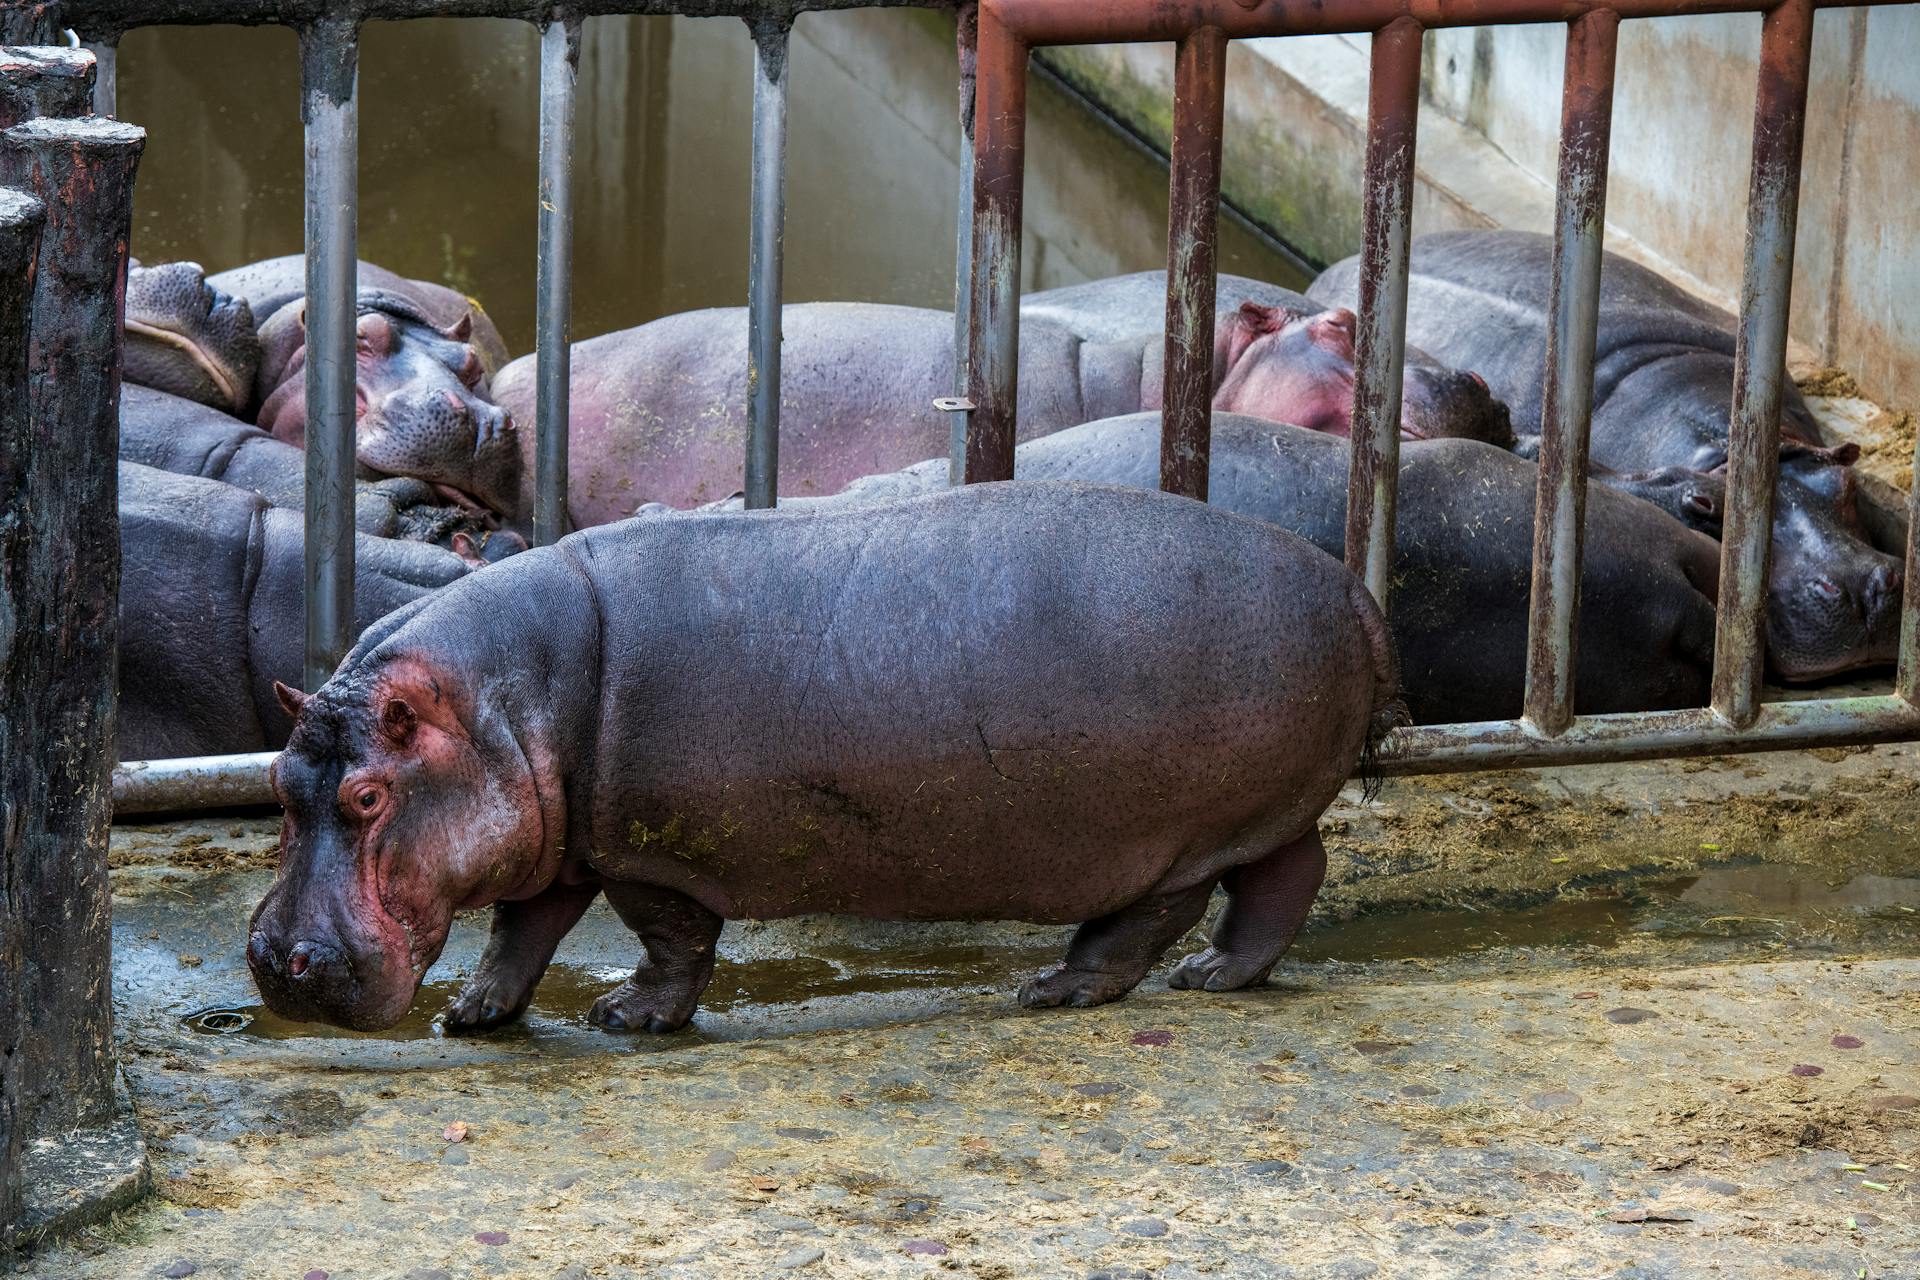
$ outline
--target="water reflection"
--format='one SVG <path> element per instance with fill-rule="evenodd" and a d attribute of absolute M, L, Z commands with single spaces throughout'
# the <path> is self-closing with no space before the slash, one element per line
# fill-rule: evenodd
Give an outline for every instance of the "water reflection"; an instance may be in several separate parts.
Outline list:
<path fill-rule="evenodd" d="M 741 22 L 721 19 L 602 18 L 589 21 L 581 68 L 576 191 L 576 336 L 585 337 L 683 309 L 745 303 L 752 45 Z M 951 18 L 918 10 L 806 14 L 795 27 L 790 114 L 787 296 L 793 300 L 844 298 L 949 307 L 959 138 Z M 408 274 L 444 281 L 481 299 L 518 353 L 532 345 L 537 141 L 537 34 L 527 23 L 467 20 L 371 24 L 364 34 L 361 69 L 361 255 Z M 140 30 L 125 37 L 120 58 L 120 114 L 150 130 L 137 207 L 134 254 L 151 261 L 190 257 L 216 269 L 300 249 L 302 216 L 297 46 L 289 31 L 222 27 Z M 1165 263 L 1165 166 L 1035 74 L 1030 103 L 1025 271 L 1033 289 Z M 1222 226 L 1221 269 L 1299 284 L 1286 258 L 1231 222 Z"/>

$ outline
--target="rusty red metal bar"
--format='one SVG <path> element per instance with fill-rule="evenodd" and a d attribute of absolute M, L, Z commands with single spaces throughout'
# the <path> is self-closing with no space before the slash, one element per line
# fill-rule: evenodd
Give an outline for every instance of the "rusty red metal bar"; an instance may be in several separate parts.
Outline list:
<path fill-rule="evenodd" d="M 1767 584 L 1779 457 L 1779 412 L 1784 369 L 1813 20 L 1812 0 L 1787 0 L 1764 17 L 1752 152 L 1745 258 L 1729 445 L 1727 509 L 1724 516 L 1712 700 L 1713 709 L 1736 728 L 1749 726 L 1758 715 L 1765 654 Z"/>
<path fill-rule="evenodd" d="M 1218 221 L 1227 39 L 1218 28 L 1204 28 L 1182 39 L 1176 53 L 1175 102 L 1170 163 L 1169 229 L 1161 465 L 1161 489 L 1205 501 L 1208 485 L 1217 274 Z"/>
<path fill-rule="evenodd" d="M 1017 410 L 1017 366 L 1028 46 L 1013 37 L 1001 19 L 1001 6 L 982 5 L 978 19 L 975 103 L 973 286 L 970 292 L 969 337 L 970 396 L 974 405 L 965 448 L 965 482 L 1012 479 Z"/>
<path fill-rule="evenodd" d="M 1528 662 L 1523 718 L 1548 736 L 1564 732 L 1573 720 L 1574 677 L 1600 276 L 1618 26 L 1616 15 L 1605 11 L 1586 14 L 1569 25 L 1563 84 L 1563 117 L 1556 202 L 1555 241 L 1533 545 Z"/>
<path fill-rule="evenodd" d="M 1423 28 L 1410 19 L 1400 17 L 1373 35 L 1363 205 L 1363 234 L 1359 288 L 1360 317 L 1355 342 L 1356 379 L 1351 423 L 1351 455 L 1345 536 L 1346 564 L 1363 579 L 1383 609 L 1389 609 L 1394 549 L 1406 301 Z"/>

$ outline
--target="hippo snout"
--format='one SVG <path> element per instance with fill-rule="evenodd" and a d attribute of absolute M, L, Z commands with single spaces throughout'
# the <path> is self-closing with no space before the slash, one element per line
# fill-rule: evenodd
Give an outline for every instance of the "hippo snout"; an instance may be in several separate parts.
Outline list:
<path fill-rule="evenodd" d="M 1863 593 L 1863 611 L 1868 627 L 1875 630 L 1894 623 L 1900 606 L 1903 587 L 1903 572 L 1898 566 L 1879 566 L 1869 577 Z"/>

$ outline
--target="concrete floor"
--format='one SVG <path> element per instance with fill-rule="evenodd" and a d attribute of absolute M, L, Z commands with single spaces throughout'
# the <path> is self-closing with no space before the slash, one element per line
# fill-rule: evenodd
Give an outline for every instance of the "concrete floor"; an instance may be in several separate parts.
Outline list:
<path fill-rule="evenodd" d="M 482 922 L 463 922 L 411 1020 L 386 1037 L 318 1036 L 257 1010 L 240 958 L 244 917 L 270 876 L 274 823 L 232 818 L 116 830 L 117 993 L 124 1063 L 155 1162 L 155 1198 L 19 1264 L 33 1277 L 413 1277 L 1036 1276 L 1913 1276 L 1920 1273 L 1920 867 L 1913 748 L 1396 782 L 1376 805 L 1342 804 L 1324 821 L 1334 872 L 1308 932 L 1266 990 L 1227 997 L 1168 991 L 1158 975 L 1125 1002 L 1099 1010 L 1024 1014 L 1010 990 L 1058 949 L 1059 931 L 1005 926 L 900 926 L 817 920 L 729 928 L 722 967 L 693 1033 L 611 1038 L 584 1025 L 585 1007 L 634 961 L 633 942 L 600 910 L 567 941 L 525 1027 L 473 1041 L 434 1036 L 430 1014 L 476 957 Z"/>

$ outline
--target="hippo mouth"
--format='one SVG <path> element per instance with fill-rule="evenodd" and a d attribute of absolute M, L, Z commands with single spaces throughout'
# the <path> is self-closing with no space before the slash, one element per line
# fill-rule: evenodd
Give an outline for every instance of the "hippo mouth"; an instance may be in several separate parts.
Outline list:
<path fill-rule="evenodd" d="M 200 370 L 204 373 L 228 405 L 239 406 L 244 402 L 231 374 L 200 345 L 184 334 L 128 316 L 125 320 L 125 331 L 181 352 Z"/>

